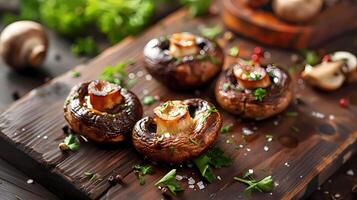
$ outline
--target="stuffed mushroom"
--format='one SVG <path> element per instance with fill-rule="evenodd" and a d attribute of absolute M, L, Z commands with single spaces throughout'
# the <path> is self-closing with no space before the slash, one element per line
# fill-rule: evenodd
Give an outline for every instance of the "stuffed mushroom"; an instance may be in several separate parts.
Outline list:
<path fill-rule="evenodd" d="M 238 60 L 238 62 L 232 65 L 220 75 L 215 88 L 215 93 L 217 101 L 224 109 L 233 114 L 239 115 L 245 118 L 263 119 L 272 116 L 281 112 L 288 106 L 292 99 L 293 95 L 293 85 L 290 77 L 284 70 L 272 65 L 263 66 L 242 60 Z"/>
<path fill-rule="evenodd" d="M 221 115 L 211 103 L 201 99 L 189 99 L 181 101 L 180 100 L 168 101 L 155 108 L 154 111 L 155 117 L 146 117 L 137 122 L 133 130 L 132 139 L 134 146 L 138 151 L 153 160 L 173 164 L 181 163 L 198 156 L 205 152 L 215 141 L 222 124 Z"/>
<path fill-rule="evenodd" d="M 175 33 L 166 37 L 156 38 L 148 42 L 144 49 L 145 65 L 149 73 L 158 80 L 168 86 L 174 89 L 192 89 L 204 85 L 214 78 L 220 72 L 224 59 L 223 50 L 214 42 L 207 39 L 187 32 L 182 33 Z"/>
<path fill-rule="evenodd" d="M 93 80 L 95 81 L 86 82 L 78 85 L 73 88 L 68 96 L 64 106 L 64 116 L 71 128 L 74 132 L 84 136 L 90 140 L 102 143 L 114 143 L 122 141 L 130 134 L 134 125 L 142 116 L 143 110 L 140 102 L 135 94 L 116 84 L 101 80 Z"/>

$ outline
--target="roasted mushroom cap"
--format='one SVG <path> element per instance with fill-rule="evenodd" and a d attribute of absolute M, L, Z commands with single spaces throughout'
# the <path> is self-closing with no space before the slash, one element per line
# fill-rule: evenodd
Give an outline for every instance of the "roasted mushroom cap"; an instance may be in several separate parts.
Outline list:
<path fill-rule="evenodd" d="M 137 120 L 139 120 L 142 116 L 142 106 L 135 94 L 117 85 L 104 81 L 100 81 L 96 81 L 86 82 L 76 86 L 72 89 L 64 105 L 64 115 L 71 128 L 77 133 L 82 135 L 91 140 L 96 142 L 107 143 L 116 143 L 124 140 L 130 133 Z"/>
<path fill-rule="evenodd" d="M 175 34 L 160 38 L 153 39 L 147 43 L 144 49 L 145 65 L 147 70 L 154 77 L 169 87 L 176 89 L 193 89 L 208 83 L 212 78 L 220 72 L 224 59 L 223 51 L 216 43 L 205 38 L 188 33 L 175 33 Z"/>
<path fill-rule="evenodd" d="M 174 164 L 181 163 L 195 157 L 199 156 L 209 148 L 214 142 L 218 136 L 218 133 L 222 124 L 220 113 L 215 109 L 213 105 L 202 99 L 190 99 L 182 101 L 169 101 L 154 109 L 156 118 L 146 117 L 137 122 L 133 130 L 132 137 L 134 147 L 141 153 L 156 161 Z"/>
<path fill-rule="evenodd" d="M 261 68 L 267 73 L 258 74 L 260 75 L 245 72 L 246 76 L 252 77 L 244 82 L 240 81 L 241 77 L 237 78 L 236 65 L 230 65 L 220 76 L 216 84 L 215 91 L 216 98 L 218 102 L 224 109 L 233 114 L 239 115 L 245 118 L 263 119 L 274 115 L 283 111 L 288 106 L 292 99 L 293 93 L 293 85 L 290 76 L 283 70 L 277 67 L 269 65 Z M 248 81 L 254 81 L 254 84 Z M 253 68 L 258 66 L 250 66 Z M 256 87 L 253 87 L 255 83 Z M 248 86 L 250 87 L 243 87 Z"/>

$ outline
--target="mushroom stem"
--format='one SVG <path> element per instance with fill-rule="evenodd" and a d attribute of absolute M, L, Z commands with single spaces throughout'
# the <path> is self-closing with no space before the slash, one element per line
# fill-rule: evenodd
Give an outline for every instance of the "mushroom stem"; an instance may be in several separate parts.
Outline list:
<path fill-rule="evenodd" d="M 305 69 L 302 73 L 302 78 L 311 84 L 325 90 L 333 90 L 337 89 L 342 85 L 346 78 L 342 71 L 342 66 L 343 68 L 344 62 L 342 61 L 337 61 L 333 62 L 324 62 L 314 67 L 309 66 L 309 65 L 305 67 Z"/>
<path fill-rule="evenodd" d="M 95 81 L 92 81 L 88 86 L 88 90 L 89 100 L 88 105 L 92 107 L 93 109 L 104 112 L 114 108 L 116 105 L 120 104 L 123 98 L 121 94 L 120 93 L 120 86 L 108 82 L 106 81 L 99 80 Z"/>
<path fill-rule="evenodd" d="M 188 111 L 188 106 L 181 101 L 168 101 L 163 104 L 159 106 L 154 109 L 154 112 L 156 116 L 155 120 L 157 125 L 157 131 L 156 131 L 158 134 L 169 133 L 175 134 L 181 132 L 183 132 L 192 127 L 193 123 L 193 122 Z"/>
<path fill-rule="evenodd" d="M 170 41 L 170 48 L 169 46 L 170 54 L 173 56 L 177 58 L 192 55 L 196 55 L 198 52 L 198 48 L 196 42 L 196 36 L 190 33 L 184 32 L 182 33 L 176 33 L 171 36 Z"/>
<path fill-rule="evenodd" d="M 244 88 L 249 89 L 264 88 L 268 87 L 271 83 L 269 76 L 264 68 L 263 68 L 258 65 L 251 66 L 246 64 L 241 61 L 240 61 L 234 66 L 233 71 L 235 76 L 237 80 L 238 84 Z"/>

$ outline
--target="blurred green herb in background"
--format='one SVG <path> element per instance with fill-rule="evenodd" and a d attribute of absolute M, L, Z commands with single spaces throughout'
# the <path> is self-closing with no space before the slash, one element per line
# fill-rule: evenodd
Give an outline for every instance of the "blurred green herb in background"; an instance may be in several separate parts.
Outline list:
<path fill-rule="evenodd" d="M 18 20 L 33 20 L 42 23 L 51 29 L 75 42 L 72 49 L 74 54 L 84 54 L 92 56 L 97 53 L 97 49 L 94 40 L 90 37 L 104 35 L 107 40 L 113 44 L 118 42 L 130 35 L 135 35 L 141 32 L 150 22 L 156 7 L 163 3 L 171 2 L 167 0 L 69 0 L 22 0 L 20 3 L 19 14 L 9 13 L 2 13 L 2 22 L 8 24 Z M 196 16 L 201 15 L 207 12 L 212 0 L 182 0 L 179 2 L 188 7 L 190 15 Z"/>

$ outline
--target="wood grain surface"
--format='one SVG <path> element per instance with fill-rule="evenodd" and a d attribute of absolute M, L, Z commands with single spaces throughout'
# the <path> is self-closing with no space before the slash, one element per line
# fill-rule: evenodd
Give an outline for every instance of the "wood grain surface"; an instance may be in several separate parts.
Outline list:
<path fill-rule="evenodd" d="M 192 94 L 174 93 L 147 76 L 142 64 L 142 48 L 151 38 L 179 31 L 188 31 L 197 32 L 200 24 L 222 24 L 219 17 L 215 16 L 198 19 L 188 19 L 186 11 L 178 11 L 161 22 L 139 37 L 128 39 L 122 43 L 107 50 L 87 64 L 76 68 L 82 75 L 74 79 L 71 72 L 54 79 L 45 85 L 32 91 L 26 96 L 10 106 L 0 117 L 0 148 L 2 157 L 25 172 L 33 175 L 37 181 L 43 184 L 62 198 L 77 199 L 159 199 L 163 197 L 153 184 L 174 166 L 155 166 L 155 173 L 145 177 L 146 184 L 141 187 L 132 168 L 134 164 L 146 162 L 128 143 L 109 148 L 81 141 L 80 151 L 64 154 L 58 149 L 58 145 L 65 137 L 61 129 L 65 124 L 62 111 L 64 100 L 72 86 L 83 81 L 97 78 L 105 66 L 133 59 L 136 63 L 128 67 L 129 73 L 134 73 L 137 78 L 136 84 L 131 88 L 141 99 L 147 94 L 160 96 L 163 100 L 199 97 L 207 99 L 215 103 L 212 86 Z M 181 182 L 185 191 L 176 197 L 183 199 L 205 198 L 218 199 L 245 199 L 242 185 L 233 181 L 233 176 L 244 173 L 248 169 L 254 169 L 256 176 L 261 177 L 272 174 L 277 185 L 272 194 L 254 194 L 251 199 L 293 199 L 302 197 L 315 189 L 324 181 L 340 166 L 352 156 L 356 148 L 357 126 L 355 122 L 357 107 L 352 104 L 348 110 L 338 107 L 338 99 L 342 97 L 354 98 L 352 91 L 356 84 L 346 85 L 340 90 L 331 94 L 327 94 L 313 89 L 303 83 L 294 75 L 296 95 L 301 99 L 302 104 L 292 104 L 288 110 L 300 113 L 297 117 L 286 117 L 284 113 L 274 118 L 259 122 L 242 120 L 225 112 L 219 108 L 224 117 L 224 123 L 235 123 L 234 129 L 229 133 L 220 136 L 216 144 L 234 159 L 233 166 L 213 171 L 222 178 L 206 186 L 205 190 L 192 190 L 187 187 L 187 180 Z M 291 65 L 289 52 L 271 49 L 272 62 L 287 68 Z M 222 45 L 227 49 L 233 45 L 239 45 L 242 57 L 248 57 L 255 44 L 241 39 Z M 178 174 L 191 176 L 200 181 L 197 170 L 184 165 L 176 166 Z M 112 186 L 108 183 L 107 177 L 118 174 L 123 175 L 125 184 Z M 98 175 L 98 179 L 91 181 L 84 177 L 84 171 L 92 171 Z M 243 126 L 255 130 L 253 136 L 242 138 Z M 145 114 L 150 116 L 152 108 L 159 103 L 149 106 L 144 106 Z M 268 144 L 264 134 L 274 134 L 274 140 Z M 317 118 L 312 115 L 313 112 L 323 113 L 324 118 Z M 292 127 L 298 128 L 300 132 L 293 132 Z M 263 147 L 268 145 L 269 151 L 265 152 Z M 233 140 L 233 144 L 227 144 L 226 140 Z M 245 147 L 239 149 L 239 143 Z"/>
<path fill-rule="evenodd" d="M 302 24 L 296 24 L 287 22 L 278 18 L 271 10 L 255 9 L 252 8 L 247 5 L 244 0 L 223 0 L 223 18 L 225 23 L 229 28 L 242 35 L 256 40 L 268 45 L 295 49 L 316 47 L 333 38 L 346 32 L 357 29 L 357 21 L 355 20 L 357 17 L 357 3 L 352 1 L 341 1 L 335 5 L 323 9 L 314 19 Z"/>

